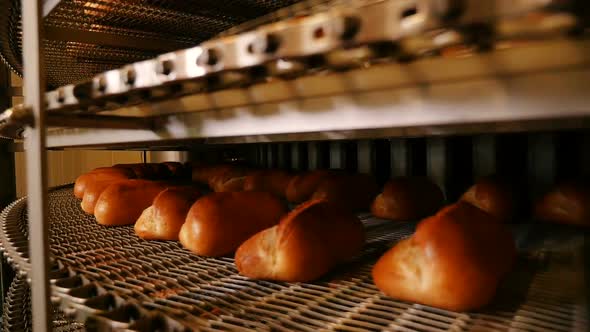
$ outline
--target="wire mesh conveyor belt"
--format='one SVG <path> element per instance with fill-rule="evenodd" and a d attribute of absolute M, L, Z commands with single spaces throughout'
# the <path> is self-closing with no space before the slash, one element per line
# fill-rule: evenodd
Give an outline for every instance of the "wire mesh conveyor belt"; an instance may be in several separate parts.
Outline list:
<path fill-rule="evenodd" d="M 143 241 L 134 235 L 132 227 L 103 227 L 81 211 L 70 187 L 60 187 L 49 193 L 51 252 L 55 265 L 52 272 L 53 300 L 71 317 L 85 322 L 88 329 L 107 328 L 123 328 L 143 331 L 157 329 L 183 331 L 189 329 L 212 330 L 252 330 L 303 331 L 332 330 L 341 331 L 416 330 L 420 331 L 465 330 L 583 331 L 588 329 L 588 313 L 583 259 L 584 234 L 562 227 L 539 232 L 529 225 L 520 225 L 514 229 L 520 251 L 519 264 L 499 290 L 494 302 L 483 311 L 467 313 L 451 312 L 417 304 L 396 301 L 381 294 L 372 283 L 370 270 L 377 257 L 392 244 L 411 234 L 415 223 L 392 223 L 364 217 L 368 238 L 365 252 L 353 262 L 314 283 L 284 283 L 250 280 L 238 274 L 231 257 L 205 258 L 193 255 L 174 242 Z M 26 200 L 18 200 L 2 213 L 2 245 L 6 256 L 26 274 L 28 270 L 26 220 Z"/>
<path fill-rule="evenodd" d="M 48 84 L 55 87 L 79 81 L 98 73 L 128 63 L 152 57 L 160 53 L 193 46 L 227 29 L 294 3 L 294 0 L 271 1 L 267 0 L 193 1 L 159 0 L 138 1 L 90 0 L 61 0 L 44 19 L 45 37 L 44 43 L 46 59 Z M 22 51 L 21 0 L 1 0 L 0 7 L 5 15 L 0 23 L 0 54 L 5 63 L 18 73 L 22 73 Z"/>
<path fill-rule="evenodd" d="M 7 293 L 4 302 L 2 317 L 2 331 L 6 332 L 23 331 L 32 331 L 31 303 L 30 294 L 30 289 L 24 276 L 16 276 L 13 280 Z M 85 331 L 83 324 L 66 318 L 62 312 L 54 308 L 53 313 L 53 332 L 64 332 Z"/>

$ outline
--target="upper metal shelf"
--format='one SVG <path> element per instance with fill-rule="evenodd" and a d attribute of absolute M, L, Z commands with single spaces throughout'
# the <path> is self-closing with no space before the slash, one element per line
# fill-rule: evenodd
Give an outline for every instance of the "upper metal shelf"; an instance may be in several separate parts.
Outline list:
<path fill-rule="evenodd" d="M 210 142 L 240 142 L 297 139 L 333 139 L 354 137 L 429 134 L 469 131 L 495 131 L 585 126 L 590 111 L 582 82 L 589 80 L 590 46 L 585 34 L 588 20 L 577 1 L 528 0 L 444 1 L 424 0 L 342 1 L 308 3 L 283 10 L 280 14 L 237 27 L 198 46 L 162 55 L 101 73 L 86 81 L 61 87 L 46 94 L 48 125 L 77 128 L 52 130 L 48 137 L 48 148 L 98 145 L 141 144 L 178 139 L 204 139 Z"/>
<path fill-rule="evenodd" d="M 44 43 L 46 62 L 47 83 L 54 87 L 77 82 L 90 78 L 96 74 L 129 63 L 153 57 L 159 54 L 192 46 L 210 38 L 225 30 L 294 3 L 298 0 L 271 1 L 267 0 L 226 0 L 214 1 L 150 0 L 141 2 L 130 0 L 45 0 L 44 5 Z M 0 53 L 4 61 L 18 73 L 22 73 L 21 0 L 0 0 L 0 7 L 3 17 L 0 21 Z"/>

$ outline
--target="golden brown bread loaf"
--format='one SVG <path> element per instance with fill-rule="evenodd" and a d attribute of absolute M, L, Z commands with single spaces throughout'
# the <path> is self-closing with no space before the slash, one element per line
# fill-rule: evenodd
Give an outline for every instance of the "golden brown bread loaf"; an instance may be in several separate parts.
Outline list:
<path fill-rule="evenodd" d="M 180 243 L 186 248 L 199 255 L 216 257 L 232 253 L 240 244 L 254 234 L 279 222 L 281 216 L 287 211 L 280 199 L 270 193 L 260 192 L 220 192 L 207 195 L 199 199 L 190 209 L 185 222 L 179 234 Z"/>
<path fill-rule="evenodd" d="M 255 172 L 245 177 L 243 187 L 244 191 L 260 191 L 269 192 L 280 197 L 285 197 L 286 189 L 293 177 L 293 175 L 289 174 L 287 171 L 271 169 L 272 170 L 263 170 Z"/>
<path fill-rule="evenodd" d="M 390 179 L 385 185 L 382 193 L 377 196 L 372 204 L 371 209 L 372 214 L 377 217 L 397 221 L 403 221 L 419 219 L 436 213 L 444 204 L 444 196 L 441 190 L 436 184 L 426 177 L 398 177 Z"/>
<path fill-rule="evenodd" d="M 461 200 L 469 203 L 485 211 L 494 216 L 500 221 L 505 222 L 510 220 L 515 216 L 517 201 L 519 197 L 516 191 L 516 187 L 507 180 L 496 175 L 492 175 L 481 178 L 462 195 Z"/>
<path fill-rule="evenodd" d="M 580 226 L 590 226 L 590 183 L 587 181 L 565 181 L 560 183 L 538 200 L 535 205 L 534 210 L 535 217 L 540 220 L 558 223 L 575 225 Z"/>
<path fill-rule="evenodd" d="M 78 177 L 75 182 L 74 189 L 74 194 L 76 198 L 82 199 L 84 195 L 84 192 L 89 183 L 96 181 L 101 181 L 109 179 L 113 180 L 135 178 L 135 174 L 132 170 L 119 168 L 109 167 L 101 167 L 103 168 L 98 168 L 83 174 Z"/>
<path fill-rule="evenodd" d="M 228 164 L 198 165 L 200 164 L 192 166 L 192 180 L 195 182 L 201 183 L 209 185 L 211 180 L 224 174 L 225 173 L 237 168 L 237 166 Z"/>
<path fill-rule="evenodd" d="M 329 271 L 336 265 L 344 262 L 359 254 L 364 244 L 365 238 L 363 226 L 359 219 L 352 213 L 348 213 L 331 203 L 320 200 L 312 200 L 302 204 L 281 219 L 280 224 L 264 230 L 250 238 L 239 247 L 235 256 L 236 266 L 241 274 L 250 278 L 294 282 L 310 281 L 320 277 Z"/>
<path fill-rule="evenodd" d="M 418 226 L 414 235 L 401 241 L 383 255 L 375 265 L 372 272 L 374 281 L 377 287 L 386 294 L 394 298 L 456 311 L 465 311 L 479 308 L 487 304 L 493 298 L 499 281 L 510 269 L 515 259 L 515 246 L 511 235 L 504 224 L 497 222 L 495 218 L 483 211 L 465 202 L 459 202 L 445 208 L 435 215 L 423 220 Z"/>
<path fill-rule="evenodd" d="M 181 228 L 185 221 L 190 208 L 200 195 L 200 193 L 196 188 L 188 186 L 178 187 L 168 188 L 160 192 L 153 201 L 152 205 L 145 209 L 135 224 L 134 229 L 136 234 L 140 237 L 147 240 L 178 240 L 178 236 Z"/>
<path fill-rule="evenodd" d="M 133 179 L 131 180 L 124 180 L 113 183 L 107 186 L 100 195 L 94 209 L 94 214 L 98 223 L 104 225 L 125 225 L 134 224 L 145 209 L 151 205 L 154 199 L 160 192 L 169 187 L 175 186 L 166 182 Z"/>
<path fill-rule="evenodd" d="M 87 185 L 80 205 L 83 211 L 88 214 L 94 214 L 94 210 L 100 196 L 105 189 L 112 184 L 122 181 L 129 180 L 124 178 L 117 179 L 112 179 L 96 180 L 91 182 Z"/>
<path fill-rule="evenodd" d="M 316 190 L 320 183 L 328 177 L 334 174 L 335 172 L 331 170 L 314 170 L 300 174 L 292 178 L 287 186 L 285 195 L 288 201 L 294 203 L 300 203 L 310 199 L 313 194 Z"/>
<path fill-rule="evenodd" d="M 326 200 L 331 202 L 343 209 L 354 212 L 363 211 L 368 211 L 375 197 L 378 193 L 378 186 L 375 180 L 372 176 L 365 174 L 333 174 L 326 177 L 317 187 L 314 193 L 312 194 L 311 199 L 317 199 Z"/>
<path fill-rule="evenodd" d="M 224 167 L 219 169 L 210 177 L 208 182 L 209 186 L 213 191 L 218 192 L 230 192 L 243 191 L 243 187 L 246 176 L 252 172 L 252 171 L 246 168 L 239 167 L 233 166 L 228 167 Z"/>

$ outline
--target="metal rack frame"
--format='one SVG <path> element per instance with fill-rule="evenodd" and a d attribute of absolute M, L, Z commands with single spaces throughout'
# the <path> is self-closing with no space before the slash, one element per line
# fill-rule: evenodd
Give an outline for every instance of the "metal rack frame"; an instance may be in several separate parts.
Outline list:
<path fill-rule="evenodd" d="M 29 195 L 29 203 L 28 207 L 30 236 L 29 240 L 31 244 L 30 253 L 32 259 L 31 288 L 33 331 L 51 331 L 51 321 L 49 297 L 50 296 L 48 251 L 47 198 L 47 162 L 45 150 L 46 146 L 45 105 L 44 101 L 45 85 L 43 66 L 43 50 L 41 44 L 42 0 L 35 1 L 24 1 L 22 5 L 23 43 L 23 54 L 28 54 L 24 58 L 24 79 L 25 103 L 31 107 L 34 118 L 33 125 L 27 128 L 26 150 L 27 166 L 27 191 Z"/>
<path fill-rule="evenodd" d="M 72 146 L 72 140 L 79 140 L 84 145 L 113 145 L 131 137 L 137 143 L 178 139 L 207 139 L 211 142 L 240 142 L 288 139 L 290 137 L 273 135 L 298 133 L 292 139 L 301 139 L 300 133 L 308 138 L 327 136 L 328 140 L 343 137 L 364 137 L 362 130 L 371 128 L 370 135 L 380 135 L 374 128 L 383 129 L 382 135 L 397 135 L 390 130 L 398 129 L 398 135 L 408 135 L 415 126 L 417 131 L 431 128 L 429 134 L 435 134 L 446 126 L 459 125 L 467 116 L 470 126 L 495 123 L 509 130 L 521 121 L 541 119 L 547 121 L 542 127 L 551 127 L 551 121 L 557 117 L 576 121 L 590 117 L 590 110 L 584 107 L 587 96 L 582 86 L 563 85 L 564 82 L 574 82 L 589 78 L 588 59 L 583 57 L 569 69 L 537 74 L 511 76 L 501 72 L 492 72 L 490 76 L 499 76 L 487 81 L 466 80 L 461 87 L 442 84 L 430 91 L 430 96 L 454 97 L 447 92 L 449 88 L 472 89 L 476 87 L 483 89 L 493 88 L 492 94 L 484 94 L 485 98 L 456 111 L 451 119 L 444 116 L 450 109 L 446 106 L 437 108 L 433 99 L 416 98 L 424 82 L 416 82 L 410 89 L 397 88 L 374 93 L 358 91 L 341 91 L 340 95 L 312 96 L 307 101 L 312 109 L 318 103 L 329 103 L 338 107 L 340 111 L 331 114 L 332 118 L 339 117 L 344 121 L 340 126 L 325 119 L 320 121 L 322 114 L 307 114 L 299 118 L 281 117 L 280 122 L 271 117 L 254 119 L 246 130 L 237 127 L 247 115 L 250 107 L 263 114 L 274 108 L 286 113 L 296 113 L 307 108 L 299 106 L 300 101 L 282 101 L 264 104 L 242 103 L 209 107 L 214 109 L 206 112 L 167 116 L 163 118 L 168 124 L 160 127 L 160 131 L 151 129 L 89 130 L 64 129 L 47 136 L 47 128 L 41 23 L 46 2 L 38 1 L 23 1 L 23 53 L 28 55 L 24 58 L 25 104 L 32 109 L 33 121 L 26 131 L 28 210 L 30 235 L 31 279 L 33 327 L 35 331 L 49 331 L 51 327 L 49 298 L 50 292 L 49 277 L 47 215 L 47 181 L 46 148 Z M 534 100 L 545 92 L 535 90 L 534 84 L 541 78 L 548 83 L 556 97 L 553 103 L 544 104 Z M 377 123 L 379 111 L 385 107 L 390 110 L 395 100 L 406 100 L 396 111 L 398 118 L 385 124 Z M 359 99 L 377 98 L 382 104 L 358 108 Z M 523 106 L 528 111 L 515 118 L 508 112 L 513 108 Z M 233 114 L 246 115 L 219 122 L 214 118 L 204 121 L 209 116 L 225 117 Z M 561 114 L 555 114 L 556 104 L 564 100 L 570 100 Z M 198 131 L 184 130 L 182 123 L 195 125 L 207 125 Z M 355 127 L 354 121 L 362 112 L 369 121 Z M 471 108 L 486 105 L 485 111 L 474 117 Z M 315 123 L 302 130 L 300 125 L 311 122 Z M 270 122 L 281 127 L 275 128 L 269 127 Z M 522 102 L 526 95 L 528 104 Z M 351 134 L 346 131 L 353 131 L 360 134 Z M 329 81 L 330 77 L 318 78 Z M 241 92 L 232 91 L 239 97 Z"/>

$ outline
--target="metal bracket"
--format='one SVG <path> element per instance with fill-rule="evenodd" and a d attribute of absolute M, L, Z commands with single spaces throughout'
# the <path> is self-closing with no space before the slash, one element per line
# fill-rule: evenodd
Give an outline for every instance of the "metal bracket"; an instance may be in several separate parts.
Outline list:
<path fill-rule="evenodd" d="M 34 117 L 31 108 L 23 105 L 17 105 L 12 108 L 10 108 L 3 112 L 0 116 L 0 136 L 8 138 L 18 139 L 22 139 L 24 130 L 26 126 L 34 126 Z"/>
<path fill-rule="evenodd" d="M 59 127 L 90 128 L 129 129 L 154 129 L 154 121 L 150 118 L 143 118 L 123 116 L 115 116 L 88 114 L 81 114 L 65 115 L 58 113 L 47 113 L 46 122 L 48 126 Z M 27 127 L 34 127 L 34 119 L 31 107 L 23 105 L 17 105 L 0 113 L 0 137 L 15 139 L 24 139 L 24 129 Z"/>

